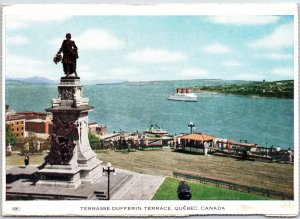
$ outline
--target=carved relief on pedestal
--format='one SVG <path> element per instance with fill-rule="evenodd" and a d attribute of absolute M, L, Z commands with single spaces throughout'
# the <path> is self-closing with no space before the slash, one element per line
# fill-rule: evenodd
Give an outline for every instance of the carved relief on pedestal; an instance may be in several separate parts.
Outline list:
<path fill-rule="evenodd" d="M 56 165 L 67 164 L 69 163 L 73 156 L 73 151 L 76 145 L 75 141 L 79 139 L 77 126 L 73 123 L 76 121 L 69 121 L 61 120 L 57 117 L 53 122 L 53 132 L 51 135 L 51 149 L 49 154 L 45 157 L 45 161 L 50 164 L 52 165 Z"/>
<path fill-rule="evenodd" d="M 63 100 L 72 100 L 74 99 L 75 89 L 73 88 L 63 88 L 62 90 L 61 88 L 59 92 L 61 96 L 62 101 Z"/>
<path fill-rule="evenodd" d="M 71 87 L 69 86 L 60 86 L 58 89 L 59 95 L 58 93 L 58 98 L 53 98 L 51 102 L 53 107 L 59 106 L 62 105 L 66 105 L 66 101 L 68 102 L 67 106 L 77 107 L 83 105 L 88 105 L 89 103 L 89 98 L 84 98 L 82 92 L 82 87 L 80 86 L 75 86 L 75 85 Z M 71 104 L 70 102 L 71 100 Z"/>

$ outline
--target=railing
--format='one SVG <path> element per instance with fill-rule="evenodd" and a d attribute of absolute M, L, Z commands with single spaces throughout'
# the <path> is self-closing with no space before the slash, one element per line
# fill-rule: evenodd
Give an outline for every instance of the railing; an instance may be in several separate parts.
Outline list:
<path fill-rule="evenodd" d="M 294 200 L 293 195 L 273 190 L 255 187 L 251 187 L 238 184 L 226 181 L 215 179 L 194 175 L 178 172 L 173 172 L 174 178 L 178 177 L 200 182 L 200 183 L 207 184 L 215 185 L 217 187 L 228 188 L 232 190 L 243 192 L 245 192 L 268 197 L 281 200 Z"/>
<path fill-rule="evenodd" d="M 142 151 L 143 150 L 150 148 L 153 150 L 154 148 L 157 149 L 162 149 L 163 147 L 163 145 L 142 145 L 144 146 L 140 147 Z"/>

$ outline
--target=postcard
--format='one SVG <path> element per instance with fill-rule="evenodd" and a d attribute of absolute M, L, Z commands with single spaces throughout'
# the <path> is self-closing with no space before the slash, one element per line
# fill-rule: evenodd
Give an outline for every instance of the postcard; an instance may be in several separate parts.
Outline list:
<path fill-rule="evenodd" d="M 2 158 L 2 207 L 4 216 L 115 216 L 120 217 L 218 215 L 239 215 L 296 216 L 299 212 L 299 135 L 298 8 L 297 4 L 82 4 L 2 5 Z"/>

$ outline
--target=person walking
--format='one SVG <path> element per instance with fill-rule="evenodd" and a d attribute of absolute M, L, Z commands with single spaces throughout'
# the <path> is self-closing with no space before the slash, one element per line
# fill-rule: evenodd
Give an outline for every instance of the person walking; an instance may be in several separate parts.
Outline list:
<path fill-rule="evenodd" d="M 26 168 L 29 164 L 29 155 L 27 154 L 26 153 L 24 161 L 25 166 Z"/>

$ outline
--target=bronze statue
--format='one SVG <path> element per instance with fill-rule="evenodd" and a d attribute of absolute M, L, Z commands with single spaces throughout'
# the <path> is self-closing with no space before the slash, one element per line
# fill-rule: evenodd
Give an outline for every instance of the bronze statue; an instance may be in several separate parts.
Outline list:
<path fill-rule="evenodd" d="M 49 153 L 45 158 L 45 162 L 52 165 L 57 165 L 68 164 L 72 158 L 73 156 L 73 152 L 76 145 L 76 144 L 73 142 L 78 140 L 79 138 L 77 126 L 74 123 L 74 121 L 64 121 L 57 118 L 53 121 L 53 125 L 52 129 L 53 133 L 51 133 L 51 145 L 52 145 Z"/>
<path fill-rule="evenodd" d="M 78 76 L 76 70 L 77 58 L 79 58 L 78 55 L 78 49 L 74 41 L 72 40 L 71 39 L 71 34 L 69 33 L 66 34 L 66 38 L 63 42 L 60 49 L 59 50 L 53 60 L 55 63 L 56 64 L 62 60 L 63 68 L 64 72 L 67 78 L 68 76 L 74 73 L 77 78 Z M 61 56 L 61 52 L 63 52 L 63 57 Z"/>

